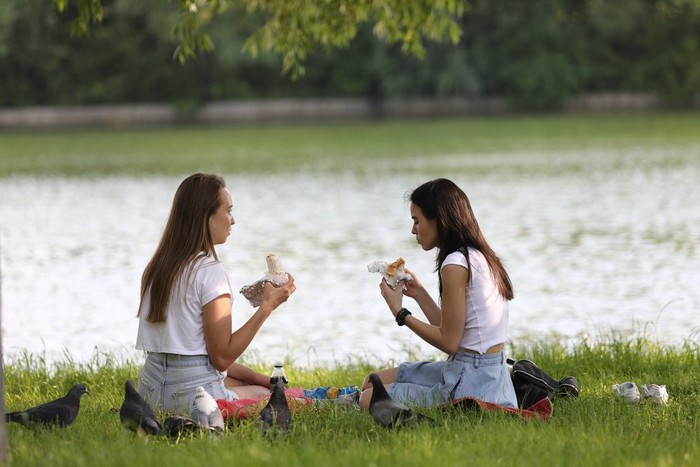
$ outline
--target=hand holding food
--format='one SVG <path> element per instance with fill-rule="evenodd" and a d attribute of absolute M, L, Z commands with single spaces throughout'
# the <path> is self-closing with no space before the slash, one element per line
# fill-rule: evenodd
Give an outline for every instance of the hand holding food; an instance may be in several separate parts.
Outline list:
<path fill-rule="evenodd" d="M 269 282 L 276 286 L 280 286 L 286 284 L 289 278 L 289 274 L 285 271 L 281 261 L 275 254 L 272 253 L 267 255 L 266 259 L 268 270 L 261 279 L 249 285 L 244 286 L 240 289 L 240 293 L 247 299 L 253 307 L 258 307 L 262 304 L 263 294 L 263 290 L 265 282 Z"/>
<path fill-rule="evenodd" d="M 399 258 L 395 261 L 391 263 L 383 261 L 372 261 L 367 267 L 369 272 L 376 272 L 380 273 L 388 285 L 393 289 L 395 289 L 398 283 L 403 280 L 409 282 L 413 280 L 411 275 L 404 271 L 404 266 L 405 262 L 403 258 Z"/>

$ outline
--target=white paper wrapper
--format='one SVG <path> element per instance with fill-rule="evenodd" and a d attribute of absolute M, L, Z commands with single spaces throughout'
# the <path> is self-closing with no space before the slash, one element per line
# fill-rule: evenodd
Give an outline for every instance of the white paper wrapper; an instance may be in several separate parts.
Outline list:
<path fill-rule="evenodd" d="M 240 289 L 240 293 L 248 300 L 253 307 L 259 307 L 262 303 L 264 286 L 265 282 L 270 282 L 276 286 L 280 286 L 286 284 L 289 279 L 288 275 L 285 271 L 280 260 L 276 255 L 271 253 L 266 258 L 268 270 L 260 279 L 249 285 L 244 286 Z"/>
<path fill-rule="evenodd" d="M 412 281 L 412 276 L 404 271 L 404 260 L 400 258 L 391 263 L 384 261 L 374 261 L 368 264 L 367 268 L 369 273 L 380 273 L 389 286 L 395 289 L 397 285 L 401 280 Z"/>

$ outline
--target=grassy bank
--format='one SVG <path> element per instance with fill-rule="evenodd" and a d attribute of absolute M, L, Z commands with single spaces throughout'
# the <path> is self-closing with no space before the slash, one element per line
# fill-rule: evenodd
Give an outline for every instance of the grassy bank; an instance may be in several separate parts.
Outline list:
<path fill-rule="evenodd" d="M 690 147 L 696 152 L 699 143 L 700 113 L 671 113 L 665 114 L 609 115 L 556 115 L 364 122 L 336 124 L 286 124 L 264 126 L 180 127 L 129 129 L 67 129 L 35 132 L 25 131 L 0 131 L 0 178 L 14 174 L 31 175 L 61 175 L 72 176 L 120 174 L 134 175 L 181 174 L 202 170 L 226 173 L 292 171 L 308 169 L 319 170 L 362 170 L 367 161 L 385 160 L 390 162 L 408 157 L 434 157 L 494 154 L 530 151 L 558 154 L 592 148 L 616 151 L 631 148 L 674 148 L 681 152 Z"/>
<path fill-rule="evenodd" d="M 700 460 L 700 377 L 698 373 L 700 352 L 696 342 L 677 347 L 665 347 L 646 340 L 625 341 L 612 339 L 595 345 L 581 342 L 568 351 L 556 343 L 510 349 L 512 357 L 533 359 L 554 376 L 576 375 L 582 388 L 579 399 L 556 401 L 553 417 L 547 422 L 529 421 L 499 413 L 456 412 L 428 412 L 440 421 L 437 426 L 424 426 L 392 432 L 379 428 L 367 413 L 336 407 L 305 411 L 295 417 L 293 429 L 286 437 L 275 440 L 264 439 L 248 420 L 233 425 L 222 439 L 195 437 L 174 442 L 163 438 L 136 439 L 119 424 L 118 416 L 112 409 L 119 407 L 123 398 L 123 382 L 128 378 L 138 376 L 139 363 L 99 356 L 87 363 L 75 364 L 69 361 L 49 366 L 36 356 L 26 355 L 9 363 L 6 368 L 6 404 L 9 410 L 23 408 L 63 394 L 74 382 L 86 382 L 91 394 L 84 396 L 78 420 L 67 429 L 29 429 L 12 424 L 8 426 L 9 460 L 12 465 L 244 465 L 364 465 L 481 465 L 697 465 Z M 358 384 L 373 367 L 359 361 L 333 367 L 307 368 L 286 367 L 292 385 L 305 386 Z M 631 405 L 612 400 L 611 384 L 624 381 L 666 384 L 671 398 L 667 407 L 646 403 Z M 258 369 L 267 372 L 269 365 L 259 364 Z"/>

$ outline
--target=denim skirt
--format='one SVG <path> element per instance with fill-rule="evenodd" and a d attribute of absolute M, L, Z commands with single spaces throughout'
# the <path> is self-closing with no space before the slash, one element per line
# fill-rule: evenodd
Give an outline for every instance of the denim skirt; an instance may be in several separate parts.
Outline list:
<path fill-rule="evenodd" d="M 233 400 L 238 398 L 235 392 L 224 386 L 225 372 L 220 372 L 213 367 L 207 355 L 181 355 L 149 352 L 140 373 L 138 392 L 151 406 L 155 410 L 160 410 L 176 413 L 189 413 L 196 394 L 197 387 L 201 386 L 216 399 Z"/>
<path fill-rule="evenodd" d="M 412 406 L 427 407 L 441 405 L 463 397 L 470 397 L 497 404 L 506 407 L 517 408 L 517 400 L 504 352 L 480 355 L 459 351 L 445 361 L 431 362 L 405 362 L 400 365 L 397 372 L 396 382 L 388 386 L 388 393 L 394 399 Z"/>

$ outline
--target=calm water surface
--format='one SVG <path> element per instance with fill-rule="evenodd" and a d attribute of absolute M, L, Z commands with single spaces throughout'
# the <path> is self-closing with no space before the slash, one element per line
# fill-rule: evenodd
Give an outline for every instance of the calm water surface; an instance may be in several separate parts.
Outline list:
<path fill-rule="evenodd" d="M 252 360 L 291 360 L 298 365 L 327 364 L 359 357 L 373 361 L 404 360 L 409 350 L 425 357 L 437 353 L 406 329 L 396 326 L 378 291 L 379 276 L 366 271 L 368 262 L 403 257 L 430 290 L 437 291 L 433 252 L 422 252 L 413 238 L 404 192 L 431 178 L 448 175 L 466 191 L 489 241 L 505 262 L 515 287 L 516 299 L 511 302 L 510 341 L 526 343 L 544 336 L 555 336 L 568 344 L 584 338 L 647 335 L 666 344 L 696 339 L 700 325 L 700 182 L 700 147 L 661 152 L 645 148 L 560 154 L 521 153 L 484 156 L 472 155 L 402 161 L 400 169 L 380 160 L 368 171 L 329 174 L 310 171 L 280 175 L 225 175 L 233 197 L 236 222 L 228 242 L 217 249 L 235 291 L 263 275 L 266 254 L 274 251 L 297 280 L 297 293 L 271 316 L 245 356 Z M 141 358 L 134 349 L 140 276 L 159 239 L 179 177 L 34 178 L 17 177 L 0 180 L 0 229 L 3 345 L 6 358 L 15 356 L 24 349 L 57 360 L 67 354 L 79 361 L 90 359 L 97 351 Z M 233 306 L 234 326 L 239 327 L 254 311 L 238 293 Z M 409 298 L 404 305 L 418 311 Z"/>

